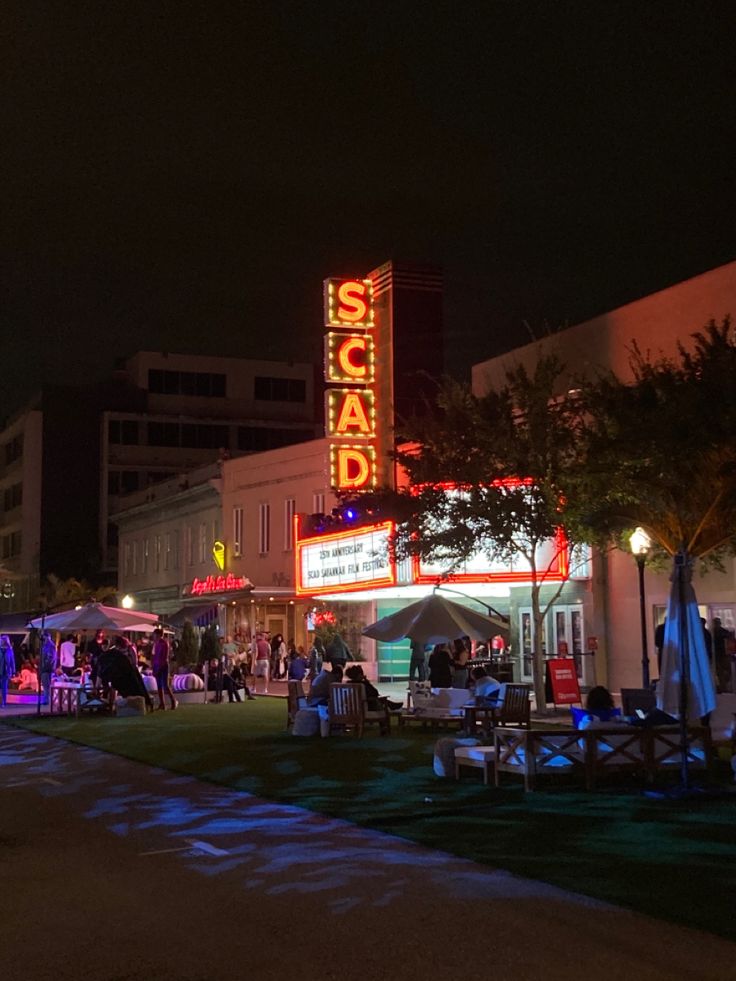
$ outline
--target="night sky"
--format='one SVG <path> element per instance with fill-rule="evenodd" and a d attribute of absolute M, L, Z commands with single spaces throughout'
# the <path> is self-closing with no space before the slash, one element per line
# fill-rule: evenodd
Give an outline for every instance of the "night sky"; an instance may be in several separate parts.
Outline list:
<path fill-rule="evenodd" d="M 359 275 L 388 258 L 427 259 L 446 268 L 446 367 L 454 372 L 530 338 L 526 323 L 537 333 L 586 318 L 736 257 L 734 171 L 735 3 L 675 0 L 623 2 L 380 2 L 146 3 L 4 3 L 4 49 L 2 388 L 1 413 L 11 408 L 47 379 L 81 380 L 107 374 L 116 358 L 144 348 L 309 361 L 321 356 L 321 280 L 328 275 Z"/>

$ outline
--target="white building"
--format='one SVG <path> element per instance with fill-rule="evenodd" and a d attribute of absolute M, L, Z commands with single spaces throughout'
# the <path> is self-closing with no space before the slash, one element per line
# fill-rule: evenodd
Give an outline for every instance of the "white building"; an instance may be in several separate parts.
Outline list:
<path fill-rule="evenodd" d="M 633 340 L 643 352 L 650 352 L 653 357 L 676 355 L 678 343 L 687 348 L 692 345 L 692 335 L 714 319 L 718 324 L 728 315 L 736 316 L 736 262 L 732 262 L 498 357 L 475 365 L 472 371 L 473 390 L 478 395 L 503 384 L 506 370 L 519 363 L 531 368 L 542 354 L 556 353 L 571 373 L 611 368 L 623 379 L 629 378 L 629 354 Z M 615 552 L 608 556 L 596 555 L 593 567 L 592 594 L 588 632 L 598 637 L 598 678 L 617 691 L 624 687 L 640 687 L 642 678 L 642 647 L 637 568 L 632 555 Z M 733 558 L 726 559 L 724 572 L 712 572 L 693 581 L 703 616 L 709 624 L 719 616 L 725 628 L 736 629 L 736 566 Z M 647 632 L 652 678 L 657 676 L 654 642 L 654 628 L 663 619 L 670 585 L 667 575 L 646 571 Z M 554 611 L 549 615 L 548 634 L 554 636 Z"/>

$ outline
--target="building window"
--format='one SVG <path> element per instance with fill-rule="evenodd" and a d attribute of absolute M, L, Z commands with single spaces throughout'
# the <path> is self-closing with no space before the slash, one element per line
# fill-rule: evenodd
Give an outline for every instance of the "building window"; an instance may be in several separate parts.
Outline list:
<path fill-rule="evenodd" d="M 0 557 L 4 559 L 20 556 L 22 547 L 22 535 L 20 531 L 15 531 L 8 535 L 4 536 L 1 541 Z"/>
<path fill-rule="evenodd" d="M 270 550 L 270 504 L 262 502 L 259 506 L 259 554 L 267 554 Z"/>
<path fill-rule="evenodd" d="M 5 463 L 9 464 L 15 461 L 21 457 L 23 453 L 23 434 L 18 434 L 5 445 Z"/>
<path fill-rule="evenodd" d="M 22 483 L 17 483 L 4 490 L 3 499 L 3 505 L 6 512 L 22 505 Z"/>
<path fill-rule="evenodd" d="M 138 542 L 133 540 L 132 545 L 132 575 L 138 575 Z"/>
<path fill-rule="evenodd" d="M 243 507 L 233 507 L 233 555 L 239 558 L 243 553 Z"/>
<path fill-rule="evenodd" d="M 222 398 L 226 397 L 226 375 L 221 373 L 193 372 L 184 372 L 165 370 L 150 369 L 148 375 L 148 389 L 150 393 L 169 395 L 180 395 Z"/>
<path fill-rule="evenodd" d="M 286 499 L 284 503 L 284 551 L 293 551 L 294 529 L 294 518 L 296 511 L 296 503 L 295 499 Z"/>
<path fill-rule="evenodd" d="M 186 542 L 186 559 L 187 565 L 191 567 L 194 563 L 194 531 L 193 526 L 189 525 L 185 528 Z"/>
<path fill-rule="evenodd" d="M 161 569 L 161 560 L 162 544 L 160 535 L 154 535 L 154 571 L 158 573 Z"/>
<path fill-rule="evenodd" d="M 168 571 L 171 563 L 171 533 L 167 532 L 164 537 L 163 565 L 164 571 Z"/>
<path fill-rule="evenodd" d="M 239 426 L 237 430 L 237 443 L 238 449 L 244 452 L 260 452 L 295 444 L 314 439 L 315 435 L 313 429 L 295 428 L 280 428 L 265 426 Z"/>
<path fill-rule="evenodd" d="M 126 542 L 123 547 L 123 572 L 126 577 L 130 574 L 131 552 L 130 543 Z"/>
<path fill-rule="evenodd" d="M 302 379 L 297 379 L 266 377 L 257 376 L 254 381 L 254 398 L 258 400 L 269 401 L 298 402 L 302 403 L 306 402 L 306 382 Z"/>
<path fill-rule="evenodd" d="M 325 493 L 317 492 L 313 494 L 313 501 L 312 512 L 316 514 L 325 514 Z"/>
<path fill-rule="evenodd" d="M 207 540 L 207 527 L 206 523 L 200 523 L 198 531 L 198 560 L 200 564 L 205 562 L 206 558 Z"/>
<path fill-rule="evenodd" d="M 173 533 L 172 552 L 172 568 L 178 571 L 180 558 L 179 553 L 179 531 L 175 530 Z"/>
<path fill-rule="evenodd" d="M 148 538 L 142 539 L 141 560 L 141 572 L 143 575 L 147 574 L 149 567 L 149 542 Z"/>
<path fill-rule="evenodd" d="M 108 424 L 108 439 L 110 444 L 125 445 L 138 445 L 139 441 L 138 421 L 134 420 L 123 420 L 111 419 Z"/>

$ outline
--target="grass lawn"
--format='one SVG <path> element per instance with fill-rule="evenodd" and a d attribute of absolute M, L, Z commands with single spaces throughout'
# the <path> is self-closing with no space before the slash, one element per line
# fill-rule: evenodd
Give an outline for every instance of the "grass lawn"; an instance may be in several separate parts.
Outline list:
<path fill-rule="evenodd" d="M 438 780 L 430 769 L 434 734 L 411 727 L 384 739 L 371 733 L 360 741 L 350 736 L 299 740 L 285 731 L 286 701 L 260 697 L 254 704 L 182 706 L 176 711 L 135 718 L 17 718 L 7 723 L 79 743 L 133 759 L 373 828 L 525 876 L 532 877 L 669 920 L 705 929 L 736 941 L 736 925 L 731 898 L 736 894 L 736 796 L 682 801 L 651 801 L 627 783 L 612 784 L 592 794 L 561 779 L 527 795 L 518 780 L 506 774 L 508 783 L 499 790 L 483 787 L 477 770 L 460 782 Z"/>

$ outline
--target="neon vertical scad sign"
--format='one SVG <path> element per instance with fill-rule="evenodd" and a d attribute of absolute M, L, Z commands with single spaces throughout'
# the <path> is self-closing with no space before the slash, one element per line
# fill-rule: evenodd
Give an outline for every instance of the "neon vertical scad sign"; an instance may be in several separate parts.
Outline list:
<path fill-rule="evenodd" d="M 325 395 L 326 434 L 330 442 L 330 481 L 333 488 L 344 493 L 373 489 L 377 483 L 376 452 L 376 362 L 375 339 L 369 330 L 374 326 L 373 287 L 369 279 L 326 279 L 324 286 L 325 325 L 328 329 L 325 339 L 325 380 L 329 386 Z"/>

